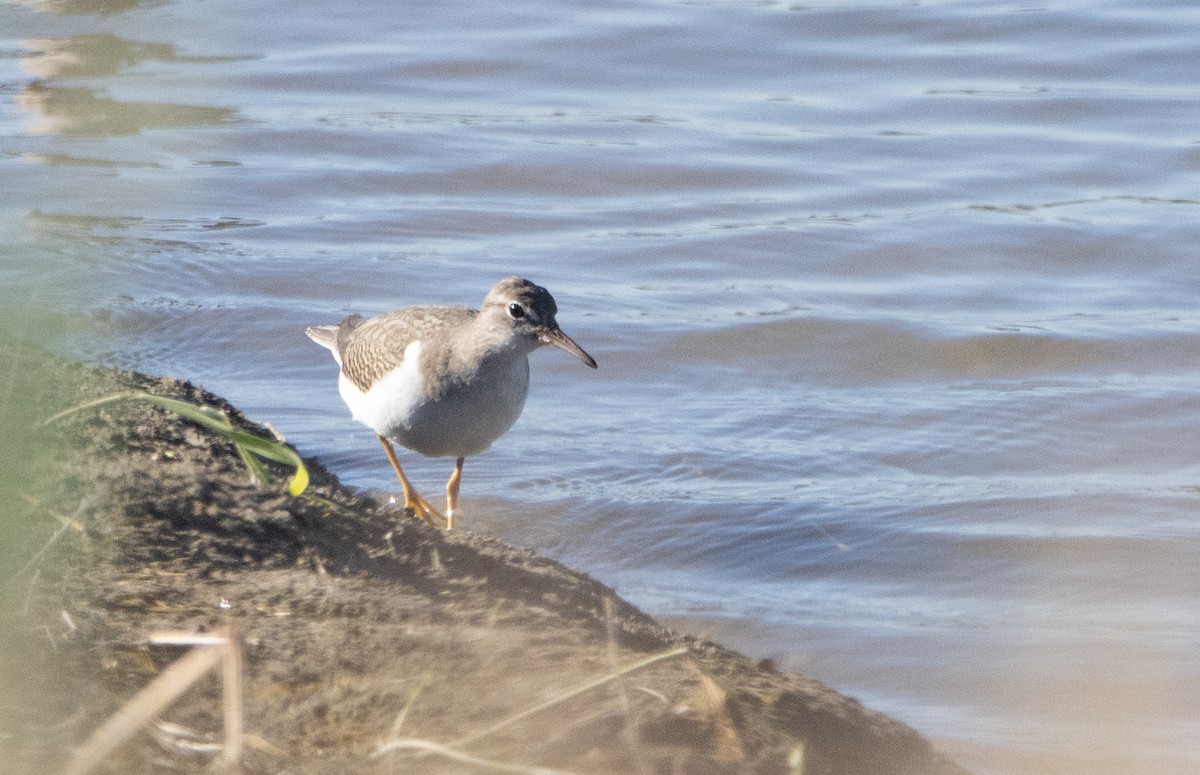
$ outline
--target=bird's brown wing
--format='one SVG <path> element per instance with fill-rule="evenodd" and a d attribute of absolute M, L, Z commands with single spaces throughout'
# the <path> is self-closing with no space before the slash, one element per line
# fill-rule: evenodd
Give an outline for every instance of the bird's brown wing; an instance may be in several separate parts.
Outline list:
<path fill-rule="evenodd" d="M 471 319 L 477 313 L 465 307 L 409 307 L 365 320 L 358 316 L 347 318 L 339 327 L 337 339 L 344 374 L 361 390 L 366 391 L 379 379 L 401 365 L 406 348 L 414 341 L 430 342 L 438 339 L 448 327 Z"/>

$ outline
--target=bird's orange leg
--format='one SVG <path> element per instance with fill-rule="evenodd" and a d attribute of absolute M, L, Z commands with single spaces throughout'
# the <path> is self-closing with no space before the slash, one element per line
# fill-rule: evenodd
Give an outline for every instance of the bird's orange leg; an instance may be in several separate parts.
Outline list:
<path fill-rule="evenodd" d="M 447 483 L 446 490 L 447 501 L 446 520 L 446 529 L 449 530 L 453 529 L 454 516 L 456 510 L 464 461 L 464 457 L 457 457 L 455 468 Z"/>
<path fill-rule="evenodd" d="M 377 434 L 379 440 L 402 485 L 405 508 L 413 511 L 414 515 L 431 526 L 436 526 L 440 523 L 448 521 L 422 497 L 417 492 L 403 472 L 392 445 L 386 438 Z"/>

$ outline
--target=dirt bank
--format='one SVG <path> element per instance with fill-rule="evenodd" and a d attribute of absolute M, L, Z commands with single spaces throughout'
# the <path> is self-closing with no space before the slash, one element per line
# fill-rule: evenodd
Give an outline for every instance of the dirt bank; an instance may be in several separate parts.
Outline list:
<path fill-rule="evenodd" d="M 243 769 L 252 773 L 484 772 L 475 765 L 407 751 L 376 755 L 384 741 L 429 740 L 493 762 L 582 773 L 910 773 L 924 775 L 962 773 L 913 730 L 819 684 L 708 643 L 669 631 L 585 574 L 470 532 L 443 534 L 344 488 L 315 461 L 309 461 L 313 484 L 302 497 L 290 496 L 284 467 L 271 485 L 254 485 L 232 444 L 163 409 L 140 401 L 124 401 L 73 415 L 48 428 L 59 443 L 20 503 L 8 504 L 29 527 L 21 563 L 4 582 L 6 697 L 0 699 L 0 771 L 52 772 L 129 698 L 185 652 L 181 647 L 147 645 L 147 636 L 160 631 L 208 632 L 233 624 L 244 642 L 246 741 Z M 163 729 L 141 733 L 109 756 L 100 771 L 115 773 L 199 772 L 211 764 L 222 729 L 221 685 L 211 676 L 162 713 Z M 63 365 L 54 369 L 54 390 L 23 384 L 47 416 L 57 409 L 114 391 L 136 389 L 221 408 L 239 425 L 269 437 L 223 401 L 186 382 Z M 687 651 L 572 696 L 567 693 L 646 658 L 683 646 Z M 502 727 L 469 743 L 463 740 L 508 719 Z M 511 718 L 544 702 L 547 709 Z"/>

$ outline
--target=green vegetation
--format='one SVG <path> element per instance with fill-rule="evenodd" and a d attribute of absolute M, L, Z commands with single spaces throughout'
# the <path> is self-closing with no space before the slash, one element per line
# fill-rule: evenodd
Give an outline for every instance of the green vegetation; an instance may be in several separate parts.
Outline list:
<path fill-rule="evenodd" d="M 298 454 L 285 444 L 258 436 L 235 427 L 228 417 L 220 410 L 139 391 L 123 391 L 95 399 L 60 412 L 45 420 L 43 424 L 48 425 L 70 415 L 110 403 L 126 400 L 144 400 L 174 412 L 193 422 L 214 432 L 232 442 L 235 446 L 242 460 L 255 478 L 262 482 L 271 482 L 271 476 L 259 457 L 295 467 L 295 473 L 288 488 L 292 495 L 300 495 L 308 487 L 309 479 L 307 470 Z"/>

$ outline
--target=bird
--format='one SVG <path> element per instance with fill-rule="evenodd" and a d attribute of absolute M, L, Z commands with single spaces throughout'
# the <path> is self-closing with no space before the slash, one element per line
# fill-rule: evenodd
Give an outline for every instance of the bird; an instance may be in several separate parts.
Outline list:
<path fill-rule="evenodd" d="M 410 306 L 369 318 L 354 313 L 337 324 L 309 326 L 304 332 L 310 339 L 329 350 L 340 367 L 338 390 L 354 419 L 374 431 L 401 484 L 406 509 L 428 524 L 453 529 L 465 458 L 484 451 L 516 422 L 524 407 L 529 386 L 529 353 L 547 344 L 570 353 L 594 370 L 598 363 L 557 325 L 557 304 L 547 289 L 519 276 L 502 279 L 485 296 L 478 310 L 464 306 L 434 305 Z M 444 517 L 417 493 L 401 466 L 392 442 L 429 457 L 453 456 L 457 460 L 446 486 L 446 511 Z"/>

